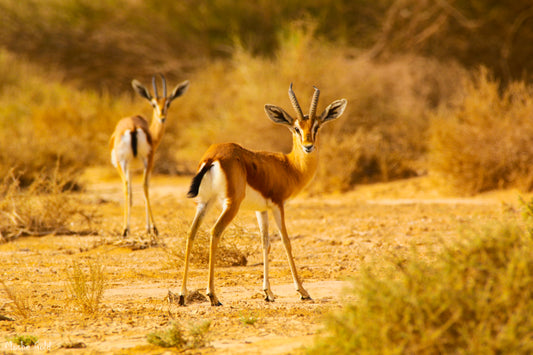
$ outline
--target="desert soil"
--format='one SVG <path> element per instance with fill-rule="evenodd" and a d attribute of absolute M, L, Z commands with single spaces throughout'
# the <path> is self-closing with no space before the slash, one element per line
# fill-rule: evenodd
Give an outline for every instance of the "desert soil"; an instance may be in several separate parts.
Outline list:
<path fill-rule="evenodd" d="M 78 234 L 22 237 L 0 246 L 0 315 L 12 317 L 15 321 L 0 321 L 0 353 L 18 353 L 22 350 L 8 340 L 15 335 L 32 335 L 38 337 L 39 345 L 24 350 L 30 353 L 166 353 L 174 351 L 149 344 L 146 339 L 148 333 L 169 328 L 170 322 L 176 322 L 184 329 L 203 321 L 211 321 L 208 347 L 189 351 L 195 353 L 246 354 L 274 354 L 297 353 L 312 345 L 328 313 L 340 310 L 343 303 L 353 299 L 347 291 L 352 277 L 368 266 L 379 270 L 394 255 L 401 255 L 417 245 L 421 257 L 431 258 L 429 247 L 459 237 L 461 229 L 478 226 L 519 214 L 518 192 L 511 191 L 499 192 L 471 198 L 456 198 L 440 191 L 427 178 L 360 187 L 349 193 L 326 195 L 303 195 L 290 202 L 285 210 L 296 263 L 302 279 L 313 300 L 300 301 L 294 288 L 281 241 L 271 217 L 271 285 L 277 301 L 269 304 L 262 299 L 262 258 L 258 228 L 252 211 L 241 211 L 223 239 L 227 253 L 240 253 L 246 257 L 246 265 L 232 266 L 223 262 L 216 268 L 216 289 L 223 306 L 213 308 L 205 298 L 181 307 L 167 299 L 169 291 L 178 293 L 181 283 L 182 262 L 179 256 L 183 249 L 185 234 L 194 213 L 194 203 L 185 197 L 189 180 L 183 178 L 155 177 L 152 182 L 152 203 L 160 235 L 154 244 L 144 232 L 144 206 L 139 182 L 135 185 L 132 221 L 133 236 L 124 239 L 119 236 L 122 218 L 122 189 L 119 180 L 88 178 L 87 190 L 77 195 L 86 208 L 90 209 L 89 220 L 72 227 Z M 107 284 L 98 312 L 84 312 L 74 301 L 68 289 L 68 273 L 75 261 L 84 266 L 91 263 L 104 267 Z M 204 293 L 207 280 L 206 265 L 200 254 L 191 267 L 188 290 Z M 217 211 L 213 211 L 195 245 L 200 250 L 206 251 L 207 233 Z M 14 297 L 7 294 L 7 290 L 13 292 L 28 312 L 25 318 L 17 312 Z M 83 345 L 80 349 L 64 349 L 68 345 Z"/>

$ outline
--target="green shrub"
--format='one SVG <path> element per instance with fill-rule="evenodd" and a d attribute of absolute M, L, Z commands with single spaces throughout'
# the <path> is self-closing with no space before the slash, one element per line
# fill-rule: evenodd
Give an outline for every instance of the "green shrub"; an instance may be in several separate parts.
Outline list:
<path fill-rule="evenodd" d="M 533 321 L 530 316 L 533 311 L 533 238 L 527 230 L 516 225 L 503 225 L 468 234 L 460 244 L 447 247 L 437 255 L 436 260 L 430 262 L 422 261 L 416 251 L 404 259 L 393 261 L 391 272 L 378 275 L 369 268 L 353 281 L 355 301 L 346 305 L 343 310 L 329 317 L 325 333 L 308 352 L 312 354 L 427 354 L 450 353 L 487 354 L 527 354 L 533 352 Z"/>
<path fill-rule="evenodd" d="M 8 337 L 7 340 L 18 346 L 22 348 L 30 347 L 34 346 L 38 344 L 38 337 L 31 335 L 16 335 L 12 337 Z"/>
<path fill-rule="evenodd" d="M 533 146 L 530 141 L 533 134 L 533 121 L 530 116 L 533 111 L 533 87 L 521 82 L 512 83 L 500 94 L 501 89 L 498 82 L 490 78 L 486 70 L 482 69 L 466 86 L 466 91 L 462 100 L 454 109 L 443 111 L 432 120 L 431 131 L 431 140 L 430 169 L 434 172 L 443 176 L 462 193 L 472 194 L 493 189 L 515 187 L 530 191 L 533 187 Z"/>

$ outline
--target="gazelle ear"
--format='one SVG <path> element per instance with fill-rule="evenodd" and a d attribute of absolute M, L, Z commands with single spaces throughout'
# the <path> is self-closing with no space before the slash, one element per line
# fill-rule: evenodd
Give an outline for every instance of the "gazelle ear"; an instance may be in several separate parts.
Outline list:
<path fill-rule="evenodd" d="M 335 101 L 328 106 L 323 112 L 320 117 L 320 122 L 323 123 L 333 120 L 341 116 L 343 113 L 345 109 L 347 104 L 347 100 L 345 99 L 341 99 Z"/>
<path fill-rule="evenodd" d="M 285 111 L 281 108 L 277 106 L 268 104 L 266 104 L 265 107 L 265 111 L 267 115 L 272 121 L 276 123 L 285 125 L 292 126 L 294 119 Z"/>
<path fill-rule="evenodd" d="M 179 84 L 178 84 L 172 92 L 169 98 L 170 100 L 171 101 L 186 93 L 187 90 L 189 86 L 189 82 L 190 81 L 186 80 Z"/>
<path fill-rule="evenodd" d="M 153 100 L 152 99 L 152 97 L 146 87 L 144 86 L 138 81 L 134 79 L 131 83 L 134 90 L 142 97 L 143 97 L 149 101 Z"/>

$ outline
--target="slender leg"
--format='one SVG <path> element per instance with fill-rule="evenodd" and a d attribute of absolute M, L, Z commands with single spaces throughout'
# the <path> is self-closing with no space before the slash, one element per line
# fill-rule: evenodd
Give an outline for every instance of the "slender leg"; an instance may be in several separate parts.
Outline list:
<path fill-rule="evenodd" d="M 190 255 L 194 239 L 197 233 L 198 229 L 202 222 L 212 202 L 208 201 L 207 203 L 199 203 L 197 206 L 196 213 L 191 226 L 188 233 L 188 237 L 186 243 L 185 260 L 185 264 L 184 268 L 183 275 L 182 285 L 179 297 L 179 305 L 184 306 L 185 304 L 185 298 L 187 294 L 187 288 L 186 286 Z"/>
<path fill-rule="evenodd" d="M 214 287 L 214 268 L 219 240 L 224 230 L 237 214 L 240 205 L 240 201 L 236 202 L 235 200 L 226 200 L 221 214 L 211 230 L 209 262 L 208 284 L 206 292 L 210 299 L 212 306 L 222 306 L 215 294 Z"/>
<path fill-rule="evenodd" d="M 298 276 L 297 271 L 292 254 L 292 250 L 291 245 L 286 228 L 284 214 L 284 209 L 283 205 L 279 206 L 274 206 L 272 210 L 276 223 L 282 236 L 282 240 L 285 248 L 291 272 L 295 286 L 296 290 L 300 295 L 300 298 L 303 300 L 311 299 L 311 298 L 307 291 L 303 287 L 301 282 Z"/>
<path fill-rule="evenodd" d="M 117 165 L 117 169 L 121 178 L 123 182 L 124 203 L 123 230 L 122 236 L 125 237 L 129 234 L 130 224 L 130 212 L 132 203 L 131 190 L 131 176 L 130 172 L 128 168 L 128 164 L 126 161 L 122 161 Z"/>
<path fill-rule="evenodd" d="M 150 203 L 149 194 L 149 190 L 150 170 L 148 161 L 144 160 L 143 183 L 143 189 L 145 201 L 146 217 L 146 230 L 149 235 L 152 231 L 156 237 L 158 235 L 158 231 L 156 227 Z"/>
<path fill-rule="evenodd" d="M 268 230 L 268 211 L 256 211 L 256 215 L 261 233 L 263 253 L 264 276 L 263 285 L 263 289 L 265 293 L 265 301 L 269 302 L 273 302 L 275 298 L 270 288 L 269 277 L 269 262 L 268 257 L 270 250 L 270 242 Z"/>

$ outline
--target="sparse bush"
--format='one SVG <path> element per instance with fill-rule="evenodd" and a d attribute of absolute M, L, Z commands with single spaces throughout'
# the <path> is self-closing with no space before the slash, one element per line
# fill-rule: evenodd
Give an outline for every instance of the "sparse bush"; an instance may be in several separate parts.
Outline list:
<path fill-rule="evenodd" d="M 533 122 L 531 112 L 533 112 L 533 87 L 521 82 L 512 83 L 500 94 L 500 84 L 492 78 L 485 69 L 481 69 L 473 79 L 467 83 L 465 95 L 460 103 L 454 109 L 442 111 L 432 120 L 430 166 L 432 171 L 445 177 L 460 192 L 470 194 L 501 188 L 515 187 L 530 191 L 533 187 L 533 147 L 530 140 L 533 135 Z"/>
<path fill-rule="evenodd" d="M 25 189 L 21 188 L 19 180 L 12 175 L 8 175 L 0 185 L 0 241 L 8 241 L 21 236 L 40 236 L 50 234 L 72 234 L 71 223 L 75 221 L 89 223 L 93 220 L 94 215 L 89 208 L 83 207 L 79 198 L 69 192 L 72 188 L 69 174 L 61 175 L 57 167 L 53 176 L 39 176 Z"/>
<path fill-rule="evenodd" d="M 74 301 L 86 315 L 94 315 L 98 312 L 103 294 L 108 284 L 105 272 L 105 267 L 96 261 L 89 261 L 85 267 L 74 261 L 68 270 L 67 268 L 67 287 Z"/>
<path fill-rule="evenodd" d="M 237 245 L 235 241 L 242 238 L 243 234 L 248 236 L 249 232 L 244 232 L 242 227 L 234 223 L 228 227 L 220 241 L 217 250 L 216 266 L 222 267 L 237 266 L 245 266 L 247 263 L 247 257 L 253 251 L 249 250 L 242 251 Z M 197 235 L 194 241 L 193 247 L 191 251 L 190 263 L 199 265 L 207 265 L 209 260 L 209 254 L 210 242 L 208 233 L 200 231 Z M 172 247 L 164 248 L 166 253 L 169 266 L 173 268 L 178 268 L 183 265 L 185 256 L 185 238 L 182 243 L 178 243 Z M 185 236 L 186 232 L 181 234 Z"/>
<path fill-rule="evenodd" d="M 12 303 L 10 303 L 13 313 L 22 318 L 28 318 L 31 313 L 31 306 L 30 293 L 27 287 L 15 287 L 14 285 L 8 286 L 4 281 L 0 281 L 0 285 L 1 284 L 5 293 Z"/>
<path fill-rule="evenodd" d="M 292 112 L 287 93 L 289 84 L 293 82 L 296 95 L 306 112 L 315 85 L 321 90 L 319 111 L 335 99 L 346 98 L 349 104 L 343 117 L 326 126 L 320 133 L 321 160 L 327 163 L 320 164 L 314 190 L 346 190 L 358 183 L 392 180 L 425 173 L 423 162 L 427 149 L 427 134 L 430 112 L 441 105 L 445 105 L 459 88 L 460 78 L 465 73 L 459 66 L 407 55 L 390 62 L 373 63 L 362 56 L 353 56 L 349 49 L 336 47 L 316 37 L 316 23 L 300 21 L 288 26 L 279 36 L 279 47 L 273 58 L 258 57 L 243 48 L 236 48 L 231 62 L 218 62 L 199 71 L 196 78 L 203 101 L 192 104 L 192 95 L 187 98 L 185 115 L 195 117 L 202 121 L 182 127 L 183 155 L 196 155 L 197 160 L 210 143 L 234 141 L 252 149 L 289 152 L 292 143 L 291 136 L 285 127 L 273 124 L 264 113 L 264 104 L 276 104 Z M 210 106 L 216 109 L 206 111 Z"/>
<path fill-rule="evenodd" d="M 12 171 L 23 187 L 31 184 L 34 180 L 44 176 L 53 176 L 58 164 L 61 172 L 68 172 L 73 183 L 77 183 L 77 178 L 84 168 L 91 164 L 103 164 L 109 162 L 108 141 L 115 124 L 121 117 L 142 111 L 136 109 L 129 95 L 122 97 L 96 93 L 88 90 L 80 91 L 62 82 L 59 76 L 44 72 L 37 67 L 19 59 L 4 50 L 0 50 L 0 68 L 9 68 L 9 70 L 0 70 L 0 176 L 4 177 Z"/>
<path fill-rule="evenodd" d="M 533 350 L 531 338 L 533 323 L 530 315 L 533 310 L 533 238 L 529 232 L 515 224 L 494 227 L 470 233 L 457 245 L 449 246 L 437 254 L 436 259 L 430 263 L 421 260 L 416 252 L 404 259 L 397 259 L 392 263 L 393 269 L 388 273 L 378 275 L 369 268 L 354 280 L 354 294 L 357 301 L 347 304 L 343 310 L 328 318 L 326 332 L 308 352 L 312 354 L 426 354 L 451 353 L 488 354 L 492 353 L 515 354 L 530 354 Z"/>
<path fill-rule="evenodd" d="M 209 343 L 208 338 L 208 334 L 211 323 L 210 321 L 204 321 L 196 324 L 192 324 L 189 329 L 188 333 L 184 332 L 176 322 L 172 323 L 169 328 L 163 331 L 152 332 L 147 335 L 147 341 L 152 344 L 167 348 L 175 348 L 179 350 L 194 349 L 205 347 Z"/>

